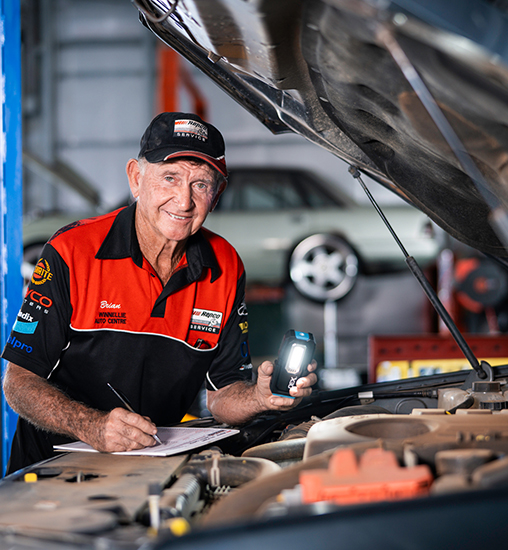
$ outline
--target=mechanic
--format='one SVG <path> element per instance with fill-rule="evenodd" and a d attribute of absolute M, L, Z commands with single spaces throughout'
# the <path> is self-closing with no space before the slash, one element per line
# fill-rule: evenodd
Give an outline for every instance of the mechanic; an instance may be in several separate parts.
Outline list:
<path fill-rule="evenodd" d="M 269 388 L 273 365 L 265 360 L 253 378 L 248 346 L 244 267 L 234 248 L 222 238 L 201 227 L 226 187 L 225 140 L 217 129 L 192 113 L 162 113 L 154 118 L 143 135 L 138 159 L 130 159 L 126 167 L 131 192 L 136 201 L 130 206 L 102 216 L 76 222 L 58 231 L 45 245 L 2 356 L 9 361 L 3 383 L 6 400 L 19 415 L 8 467 L 9 473 L 54 455 L 53 445 L 80 440 L 103 452 L 127 451 L 154 445 L 158 426 L 177 424 L 188 410 L 205 380 L 208 408 L 218 422 L 239 426 L 264 410 L 288 410 L 309 394 L 317 378 L 312 371 L 291 391 L 295 399 L 273 396 Z M 107 384 L 124 393 L 135 413 L 124 408 Z"/>

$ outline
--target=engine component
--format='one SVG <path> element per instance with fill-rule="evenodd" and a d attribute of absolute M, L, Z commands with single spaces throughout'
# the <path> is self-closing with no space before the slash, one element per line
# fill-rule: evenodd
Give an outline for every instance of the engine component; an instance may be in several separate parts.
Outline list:
<path fill-rule="evenodd" d="M 495 458 L 494 453 L 488 449 L 454 449 L 450 450 L 439 451 L 436 455 L 435 466 L 438 476 L 455 474 L 471 475 L 474 470 L 479 467 Z"/>
<path fill-rule="evenodd" d="M 506 398 L 501 391 L 501 384 L 497 381 L 474 381 L 470 390 L 466 390 L 459 388 L 446 388 L 438 390 L 438 407 L 449 411 L 453 409 L 462 408 L 489 409 L 493 411 L 497 411 L 508 408 Z"/>
<path fill-rule="evenodd" d="M 352 504 L 382 500 L 395 500 L 411 498 L 427 494 L 434 477 L 427 465 L 419 465 L 408 468 L 400 466 L 394 453 L 380 448 L 367 449 L 358 461 L 353 449 L 348 448 L 335 451 L 330 460 L 328 470 L 301 471 L 300 476 L 300 483 L 302 487 L 302 501 L 307 504 L 323 501 L 332 501 L 338 504 Z"/>
<path fill-rule="evenodd" d="M 379 438 L 400 446 L 409 440 L 415 452 L 426 453 L 425 461 L 433 462 L 437 451 L 451 448 L 488 446 L 492 449 L 501 451 L 508 450 L 508 416 L 506 412 L 493 413 L 489 410 L 469 409 L 460 409 L 453 415 L 447 415 L 443 409 L 415 409 L 411 415 L 388 415 L 378 414 L 353 417 L 336 418 L 318 423 L 309 430 L 303 460 L 339 446 L 366 443 L 373 446 L 378 444 Z"/>

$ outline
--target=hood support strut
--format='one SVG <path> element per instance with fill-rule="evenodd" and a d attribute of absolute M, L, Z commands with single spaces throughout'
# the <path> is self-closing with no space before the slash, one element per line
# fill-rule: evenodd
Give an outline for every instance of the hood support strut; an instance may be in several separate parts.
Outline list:
<path fill-rule="evenodd" d="M 470 178 L 478 191 L 491 211 L 491 223 L 502 243 L 508 250 L 508 215 L 505 208 L 490 190 L 485 179 L 434 99 L 431 93 L 389 28 L 385 24 L 380 26 L 377 36 L 390 54 L 413 89 L 440 132 L 457 158 L 463 170 Z M 474 380 L 483 379 L 493 380 L 493 369 L 485 360 L 480 363 L 465 340 L 451 317 L 427 279 L 415 259 L 409 255 L 372 195 L 361 179 L 359 169 L 355 166 L 351 166 L 349 170 L 353 177 L 359 181 L 369 199 L 403 252 L 407 266 L 418 281 L 435 309 L 449 330 L 454 339 L 474 370 L 466 380 L 464 386 L 469 388 Z"/>
<path fill-rule="evenodd" d="M 446 309 L 432 286 L 421 269 L 414 257 L 410 256 L 373 196 L 363 181 L 359 169 L 355 166 L 350 166 L 349 171 L 353 177 L 358 180 L 377 212 L 397 243 L 404 255 L 407 266 L 415 277 L 426 294 L 429 300 L 449 330 L 454 339 L 473 369 L 473 376 L 466 379 L 465 386 L 469 388 L 474 380 L 493 380 L 493 371 L 491 366 L 485 361 L 479 362 Z"/>

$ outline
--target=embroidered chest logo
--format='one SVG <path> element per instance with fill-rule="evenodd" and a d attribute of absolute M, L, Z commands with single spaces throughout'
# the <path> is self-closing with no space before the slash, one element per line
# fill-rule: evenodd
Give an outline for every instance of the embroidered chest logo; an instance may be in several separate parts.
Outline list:
<path fill-rule="evenodd" d="M 52 279 L 53 275 L 51 272 L 49 264 L 45 259 L 41 258 L 38 262 L 34 270 L 31 280 L 33 284 L 37 285 L 41 285 L 48 281 Z"/>
<path fill-rule="evenodd" d="M 100 303 L 100 309 L 103 311 L 99 311 L 95 320 L 95 325 L 125 325 L 127 322 L 126 313 L 122 311 L 118 311 L 122 308 L 121 304 L 111 303 L 106 300 L 102 300 Z"/>
<path fill-rule="evenodd" d="M 200 331 L 218 334 L 220 331 L 222 321 L 223 313 L 209 310 L 194 308 L 191 319 L 190 330 Z"/>

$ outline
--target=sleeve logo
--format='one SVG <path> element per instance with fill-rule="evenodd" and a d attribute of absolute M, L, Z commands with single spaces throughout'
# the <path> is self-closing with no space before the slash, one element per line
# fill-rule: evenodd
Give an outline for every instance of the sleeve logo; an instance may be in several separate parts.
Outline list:
<path fill-rule="evenodd" d="M 45 259 L 41 258 L 37 263 L 32 276 L 31 282 L 36 285 L 41 285 L 48 281 L 52 279 L 53 275 L 51 272 L 49 264 Z"/>
<path fill-rule="evenodd" d="M 21 321 L 17 319 L 14 324 L 13 329 L 14 332 L 16 332 L 24 334 L 34 334 L 38 324 L 38 321 L 34 322 L 27 322 Z"/>
<path fill-rule="evenodd" d="M 12 335 L 10 335 L 7 341 L 7 343 L 11 345 L 15 349 L 19 347 L 21 351 L 25 351 L 27 353 L 32 353 L 33 350 L 32 346 L 30 346 L 16 339 L 16 337 Z"/>
<path fill-rule="evenodd" d="M 19 310 L 17 318 L 13 326 L 13 331 L 16 332 L 26 334 L 34 334 L 38 324 L 38 321 L 34 321 L 34 318 L 27 312 L 23 312 Z"/>

